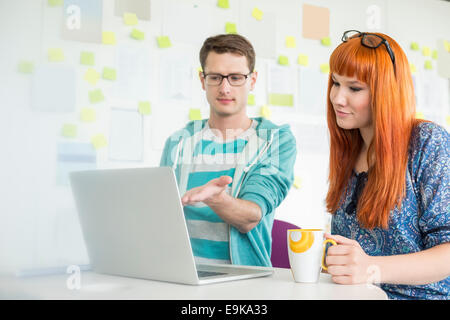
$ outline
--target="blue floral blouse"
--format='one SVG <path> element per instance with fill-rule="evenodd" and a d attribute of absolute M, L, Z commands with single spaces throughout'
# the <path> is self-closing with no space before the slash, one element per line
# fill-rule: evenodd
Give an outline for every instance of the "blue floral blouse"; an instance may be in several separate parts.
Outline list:
<path fill-rule="evenodd" d="M 366 254 L 373 256 L 384 256 L 405 254 L 421 251 L 450 241 L 450 135 L 445 129 L 436 124 L 424 122 L 420 124 L 413 130 L 409 150 L 409 156 L 406 177 L 406 194 L 400 210 L 394 209 L 391 213 L 388 229 L 376 228 L 371 230 L 362 228 L 359 224 L 356 216 L 355 195 L 358 186 L 365 177 L 354 173 L 350 179 L 344 201 L 341 207 L 332 215 L 331 232 L 351 239 L 357 240 Z M 425 285 L 406 285 L 380 284 L 381 288 L 385 291 L 390 299 L 450 299 L 450 276 L 441 281 Z"/>

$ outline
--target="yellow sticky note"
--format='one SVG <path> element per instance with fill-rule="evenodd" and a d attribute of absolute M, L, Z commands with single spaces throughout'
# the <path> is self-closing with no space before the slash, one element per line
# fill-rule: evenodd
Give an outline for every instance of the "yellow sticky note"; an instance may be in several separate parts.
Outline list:
<path fill-rule="evenodd" d="M 228 34 L 237 34 L 237 30 L 236 25 L 235 23 L 227 22 L 226 23 L 225 28 L 225 32 Z"/>
<path fill-rule="evenodd" d="M 94 69 L 92 68 L 88 68 L 84 76 L 84 80 L 85 80 L 92 85 L 96 85 L 97 81 L 98 81 L 100 76 L 98 72 Z"/>
<path fill-rule="evenodd" d="M 296 189 L 300 189 L 301 187 L 301 183 L 302 181 L 300 177 L 299 176 L 295 176 L 294 179 L 293 185 Z"/>
<path fill-rule="evenodd" d="M 412 42 L 410 46 L 411 50 L 418 51 L 420 48 L 419 44 L 416 42 Z"/>
<path fill-rule="evenodd" d="M 247 105 L 253 106 L 257 103 L 255 103 L 255 98 L 254 94 L 248 94 Z"/>
<path fill-rule="evenodd" d="M 450 41 L 444 40 L 444 46 L 448 53 L 449 51 L 450 53 Z"/>
<path fill-rule="evenodd" d="M 296 42 L 295 37 L 291 36 L 287 36 L 285 39 L 285 43 L 287 48 L 296 48 Z"/>
<path fill-rule="evenodd" d="M 82 108 L 80 115 L 80 120 L 83 122 L 94 122 L 96 119 L 96 114 L 95 109 L 91 108 Z"/>
<path fill-rule="evenodd" d="M 425 119 L 423 112 L 416 112 L 416 119 Z"/>
<path fill-rule="evenodd" d="M 125 25 L 137 25 L 138 23 L 138 19 L 135 13 L 133 13 L 125 12 L 123 15 L 123 20 Z"/>
<path fill-rule="evenodd" d="M 415 64 L 410 64 L 410 67 L 411 73 L 415 74 L 417 72 L 417 68 L 416 68 Z"/>
<path fill-rule="evenodd" d="M 22 73 L 28 74 L 33 73 L 34 69 L 34 63 L 30 61 L 20 61 L 18 65 L 18 70 L 21 74 Z"/>
<path fill-rule="evenodd" d="M 91 142 L 95 149 L 99 149 L 107 146 L 107 142 L 106 137 L 102 134 L 97 134 L 91 138 Z"/>
<path fill-rule="evenodd" d="M 84 65 L 86 65 L 93 66 L 95 63 L 95 56 L 93 52 L 83 51 L 80 54 L 80 63 Z"/>
<path fill-rule="evenodd" d="M 114 68 L 104 67 L 103 70 L 102 74 L 102 78 L 108 80 L 116 80 L 116 70 Z"/>
<path fill-rule="evenodd" d="M 259 8 L 255 7 L 252 11 L 252 18 L 253 16 L 256 20 L 260 21 L 261 19 L 262 21 L 263 13 Z"/>
<path fill-rule="evenodd" d="M 158 47 L 160 48 L 167 48 L 171 47 L 171 42 L 169 37 L 167 36 L 160 36 L 158 37 L 157 38 Z"/>
<path fill-rule="evenodd" d="M 321 40 L 321 44 L 324 46 L 330 46 L 331 44 L 331 38 L 329 37 L 323 37 Z"/>
<path fill-rule="evenodd" d="M 66 138 L 75 138 L 77 135 L 77 126 L 74 124 L 64 124 L 62 128 L 61 135 Z"/>
<path fill-rule="evenodd" d="M 433 68 L 432 61 L 430 60 L 426 60 L 424 66 L 425 69 L 428 70 L 432 70 Z"/>
<path fill-rule="evenodd" d="M 104 97 L 102 92 L 101 89 L 95 89 L 97 90 L 93 90 L 89 91 L 89 99 L 91 103 L 98 103 L 104 100 Z"/>
<path fill-rule="evenodd" d="M 431 49 L 429 47 L 425 46 L 424 46 L 422 50 L 422 55 L 425 56 L 431 56 Z"/>
<path fill-rule="evenodd" d="M 320 71 L 323 73 L 329 73 L 330 71 L 330 67 L 328 63 L 323 63 L 325 64 L 321 64 L 320 67 Z"/>
<path fill-rule="evenodd" d="M 289 60 L 287 56 L 279 56 L 278 59 L 278 63 L 281 65 L 285 66 L 289 65 Z"/>
<path fill-rule="evenodd" d="M 299 54 L 298 59 L 298 64 L 304 66 L 308 66 L 309 63 L 309 59 L 307 55 L 303 54 Z"/>
<path fill-rule="evenodd" d="M 294 106 L 294 98 L 293 94 L 286 94 L 270 93 L 269 96 L 269 103 L 270 105 L 281 106 Z"/>
<path fill-rule="evenodd" d="M 63 4 L 63 0 L 48 0 L 47 2 L 49 6 L 54 7 L 58 6 L 62 6 Z"/>
<path fill-rule="evenodd" d="M 447 126 L 450 126 L 450 115 L 447 115 L 446 118 L 446 122 Z"/>
<path fill-rule="evenodd" d="M 229 8 L 229 1 L 227 0 L 218 0 L 217 2 L 217 6 L 220 8 L 227 9 Z"/>
<path fill-rule="evenodd" d="M 272 113 L 271 109 L 268 106 L 264 105 L 266 106 L 262 106 L 260 112 L 261 116 L 267 119 L 270 119 L 272 114 Z"/>
<path fill-rule="evenodd" d="M 115 33 L 110 31 L 103 31 L 102 34 L 102 43 L 105 44 L 114 45 L 116 44 L 116 40 Z"/>
<path fill-rule="evenodd" d="M 130 33 L 131 38 L 138 40 L 144 40 L 145 36 L 145 33 L 139 30 L 134 28 L 133 30 L 132 28 L 131 35 Z"/>
<path fill-rule="evenodd" d="M 151 114 L 151 105 L 149 101 L 140 101 L 138 105 L 138 109 L 140 113 L 144 115 L 148 115 Z"/>
<path fill-rule="evenodd" d="M 64 59 L 64 54 L 62 49 L 60 48 L 52 48 L 48 49 L 48 60 L 51 62 L 56 62 L 63 61 Z"/>
<path fill-rule="evenodd" d="M 437 50 L 433 50 L 432 53 L 432 58 L 436 60 L 438 57 L 438 51 Z"/>
<path fill-rule="evenodd" d="M 199 109 L 195 109 L 191 108 L 189 111 L 189 119 L 192 120 L 201 120 L 202 118 L 201 114 L 201 110 Z"/>

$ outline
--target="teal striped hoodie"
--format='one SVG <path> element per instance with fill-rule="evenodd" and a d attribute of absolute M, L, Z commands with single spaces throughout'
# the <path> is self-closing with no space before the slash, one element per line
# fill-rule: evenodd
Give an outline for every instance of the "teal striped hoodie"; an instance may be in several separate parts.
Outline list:
<path fill-rule="evenodd" d="M 253 202 L 261 206 L 262 218 L 257 226 L 245 234 L 230 225 L 229 229 L 230 255 L 232 264 L 239 265 L 272 266 L 270 260 L 272 239 L 271 234 L 275 210 L 286 196 L 293 182 L 293 171 L 296 155 L 296 143 L 288 125 L 277 126 L 270 121 L 263 118 L 255 118 L 258 122 L 256 129 L 257 134 L 250 137 L 242 153 L 242 158 L 237 164 L 231 188 L 231 196 Z M 172 134 L 167 140 L 161 157 L 160 166 L 168 166 L 173 168 L 176 176 L 181 197 L 186 191 L 189 176 L 193 163 L 194 148 L 201 137 L 201 131 L 209 119 L 190 121 L 186 127 Z"/>

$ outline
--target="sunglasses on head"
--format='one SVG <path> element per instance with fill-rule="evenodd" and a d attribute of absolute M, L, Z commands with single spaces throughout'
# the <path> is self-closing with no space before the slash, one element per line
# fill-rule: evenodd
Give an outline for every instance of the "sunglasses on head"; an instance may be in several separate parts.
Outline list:
<path fill-rule="evenodd" d="M 389 55 L 395 68 L 395 56 L 387 40 L 381 36 L 376 34 L 357 31 L 358 30 L 347 30 L 343 35 L 341 40 L 346 43 L 350 39 L 357 38 L 361 37 L 361 44 L 366 47 L 370 48 L 375 49 L 384 44 Z"/>

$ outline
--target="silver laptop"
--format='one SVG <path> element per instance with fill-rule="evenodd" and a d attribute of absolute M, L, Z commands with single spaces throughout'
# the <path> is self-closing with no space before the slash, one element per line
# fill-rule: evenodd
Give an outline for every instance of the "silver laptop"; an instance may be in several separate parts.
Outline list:
<path fill-rule="evenodd" d="M 273 273 L 273 268 L 226 265 L 196 265 L 191 246 L 174 171 L 168 167 L 115 169 L 71 172 L 70 180 L 92 269 L 96 272 L 131 277 L 164 281 L 187 284 L 203 284 L 265 276 Z"/>

